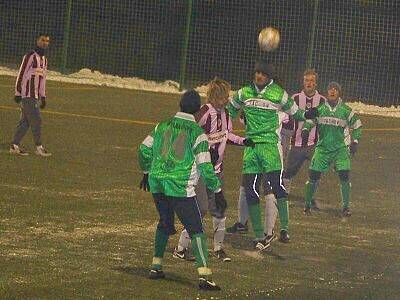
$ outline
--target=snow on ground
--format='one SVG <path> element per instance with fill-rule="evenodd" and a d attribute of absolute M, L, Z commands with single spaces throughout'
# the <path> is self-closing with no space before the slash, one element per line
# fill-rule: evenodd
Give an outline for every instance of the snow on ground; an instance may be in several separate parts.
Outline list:
<path fill-rule="evenodd" d="M 101 86 L 148 91 L 170 93 L 180 93 L 179 88 L 179 83 L 169 80 L 161 82 L 150 81 L 135 77 L 122 77 L 111 75 L 103 74 L 98 71 L 94 71 L 85 68 L 75 73 L 64 75 L 58 72 L 52 71 L 49 72 L 47 78 L 49 80 L 63 82 Z M 400 107 L 381 107 L 373 105 L 368 105 L 361 102 L 349 102 L 348 105 L 352 107 L 354 111 L 362 114 L 379 115 L 400 118 Z M 17 76 L 17 70 L 12 69 L 0 66 L 0 75 Z M 204 95 L 208 87 L 204 85 L 196 88 L 198 92 Z"/>

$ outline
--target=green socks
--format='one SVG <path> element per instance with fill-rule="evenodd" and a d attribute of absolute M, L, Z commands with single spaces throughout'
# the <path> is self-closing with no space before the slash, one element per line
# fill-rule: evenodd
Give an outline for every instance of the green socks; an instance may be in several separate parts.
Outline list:
<path fill-rule="evenodd" d="M 264 238 L 264 229 L 261 222 L 261 216 L 260 205 L 258 202 L 257 204 L 253 204 L 248 206 L 250 218 L 255 236 L 257 237 L 255 238 Z"/>
<path fill-rule="evenodd" d="M 278 210 L 280 222 L 280 230 L 283 230 L 288 231 L 289 223 L 289 212 L 288 199 L 286 198 L 280 198 L 278 199 L 277 200 Z"/>
<path fill-rule="evenodd" d="M 340 187 L 342 198 L 343 204 L 343 208 L 349 208 L 350 196 L 350 191 L 351 185 L 350 181 L 340 181 Z"/>
<path fill-rule="evenodd" d="M 197 233 L 199 234 L 194 234 L 191 239 L 192 243 L 192 246 L 196 261 L 196 265 L 198 269 L 203 267 L 207 268 L 208 264 L 208 252 L 206 240 L 206 235 L 203 233 Z"/>
<path fill-rule="evenodd" d="M 312 181 L 310 180 L 306 182 L 305 187 L 305 205 L 307 208 L 311 208 L 311 204 L 313 197 L 318 185 L 318 181 Z"/>
<path fill-rule="evenodd" d="M 160 270 L 162 267 L 162 258 L 164 254 L 169 237 L 169 236 L 159 229 L 156 230 L 155 241 L 154 256 L 153 261 L 152 268 Z"/>

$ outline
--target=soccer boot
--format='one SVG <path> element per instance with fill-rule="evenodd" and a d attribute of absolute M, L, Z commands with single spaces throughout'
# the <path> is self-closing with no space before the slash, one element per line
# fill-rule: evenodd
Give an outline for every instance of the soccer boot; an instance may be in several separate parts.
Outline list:
<path fill-rule="evenodd" d="M 350 217 L 351 215 L 350 209 L 348 208 L 343 208 L 342 211 L 342 217 Z"/>
<path fill-rule="evenodd" d="M 162 270 L 152 269 L 149 272 L 149 274 L 148 278 L 154 280 L 161 279 L 165 278 L 165 274 Z"/>
<path fill-rule="evenodd" d="M 219 249 L 221 250 L 214 251 L 215 258 L 216 256 L 218 259 L 223 261 L 224 262 L 230 262 L 231 260 L 231 258 L 227 256 L 227 255 L 223 249 Z"/>
<path fill-rule="evenodd" d="M 283 243 L 289 243 L 290 239 L 290 237 L 287 231 L 285 230 L 281 230 L 280 232 L 280 236 L 279 241 Z"/>
<path fill-rule="evenodd" d="M 253 241 L 253 243 L 255 247 L 255 249 L 259 251 L 260 252 L 264 251 L 270 247 L 270 242 L 269 242 L 265 239 L 257 239 Z"/>
<path fill-rule="evenodd" d="M 311 208 L 309 207 L 305 207 L 304 210 L 304 214 L 308 216 L 312 215 L 311 214 Z"/>
<path fill-rule="evenodd" d="M 311 209 L 317 211 L 321 210 L 320 209 L 318 204 L 316 200 L 314 199 L 312 199 L 311 202 Z"/>
<path fill-rule="evenodd" d="M 189 261 L 194 261 L 195 259 L 195 258 L 189 255 L 188 249 L 185 249 L 181 251 L 178 251 L 177 248 L 175 248 L 173 253 L 173 257 L 179 259 Z"/>
<path fill-rule="evenodd" d="M 226 228 L 226 232 L 229 233 L 233 234 L 234 233 L 243 233 L 248 232 L 248 228 L 247 224 L 243 224 L 239 222 L 238 222 L 233 225 L 233 226 Z"/>
<path fill-rule="evenodd" d="M 44 157 L 48 157 L 52 155 L 52 154 L 47 151 L 43 146 L 37 146 L 37 148 L 35 152 L 36 155 Z"/>
<path fill-rule="evenodd" d="M 9 154 L 17 155 L 26 156 L 30 154 L 27 152 L 18 145 L 12 144 L 9 151 L 11 153 Z"/>
<path fill-rule="evenodd" d="M 220 291 L 222 289 L 211 280 L 204 277 L 200 277 L 199 280 L 199 285 L 198 285 L 200 290 L 216 291 Z"/>
<path fill-rule="evenodd" d="M 271 243 L 274 239 L 275 241 L 276 235 L 274 230 L 273 230 L 271 235 L 266 235 L 265 238 L 266 242 Z"/>

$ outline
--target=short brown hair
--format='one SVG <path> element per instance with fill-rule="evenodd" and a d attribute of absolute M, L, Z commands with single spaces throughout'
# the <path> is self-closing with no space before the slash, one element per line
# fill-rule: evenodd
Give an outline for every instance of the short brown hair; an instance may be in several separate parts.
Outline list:
<path fill-rule="evenodd" d="M 207 97 L 207 102 L 212 104 L 221 103 L 221 101 L 227 101 L 227 98 L 228 100 L 231 89 L 231 85 L 226 81 L 220 78 L 216 77 L 208 84 Z"/>
<path fill-rule="evenodd" d="M 303 76 L 315 75 L 313 76 L 315 76 L 317 81 L 318 81 L 319 77 L 318 73 L 314 70 L 316 69 L 306 69 L 303 74 Z"/>

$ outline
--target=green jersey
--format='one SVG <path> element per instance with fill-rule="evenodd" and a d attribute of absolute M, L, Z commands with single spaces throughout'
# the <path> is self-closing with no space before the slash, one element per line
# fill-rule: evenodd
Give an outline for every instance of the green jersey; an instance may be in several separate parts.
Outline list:
<path fill-rule="evenodd" d="M 139 148 L 139 163 L 141 168 L 145 173 L 149 173 L 149 179 L 150 189 L 152 193 L 162 193 L 168 196 L 179 197 L 191 197 L 195 196 L 194 186 L 196 185 L 200 174 L 203 179 L 207 188 L 213 191 L 219 191 L 221 183 L 215 173 L 212 165 L 210 159 L 208 139 L 202 128 L 197 124 L 193 115 L 181 112 L 178 112 L 174 117 L 157 125 L 150 135 L 146 137 Z"/>
<path fill-rule="evenodd" d="M 259 90 L 254 83 L 245 86 L 238 91 L 230 102 L 227 107 L 232 118 L 236 117 L 240 109 L 242 109 L 246 118 L 246 137 L 251 139 L 257 143 L 268 143 L 277 144 L 280 140 L 281 120 L 279 112 L 284 112 L 292 116 L 297 120 L 304 121 L 304 110 L 299 109 L 296 104 L 283 88 L 272 80 L 263 90 Z"/>
<path fill-rule="evenodd" d="M 317 128 L 319 139 L 316 146 L 328 152 L 335 151 L 340 148 L 347 147 L 349 143 L 346 142 L 348 127 L 351 131 L 351 139 L 357 143 L 361 135 L 361 129 L 362 125 L 360 120 L 357 115 L 355 115 L 351 108 L 340 99 L 339 98 L 337 105 L 333 108 L 329 105 L 328 101 L 318 106 L 319 117 L 314 120 L 308 120 L 304 124 L 303 129 L 310 130 L 313 126 L 317 125 Z"/>

